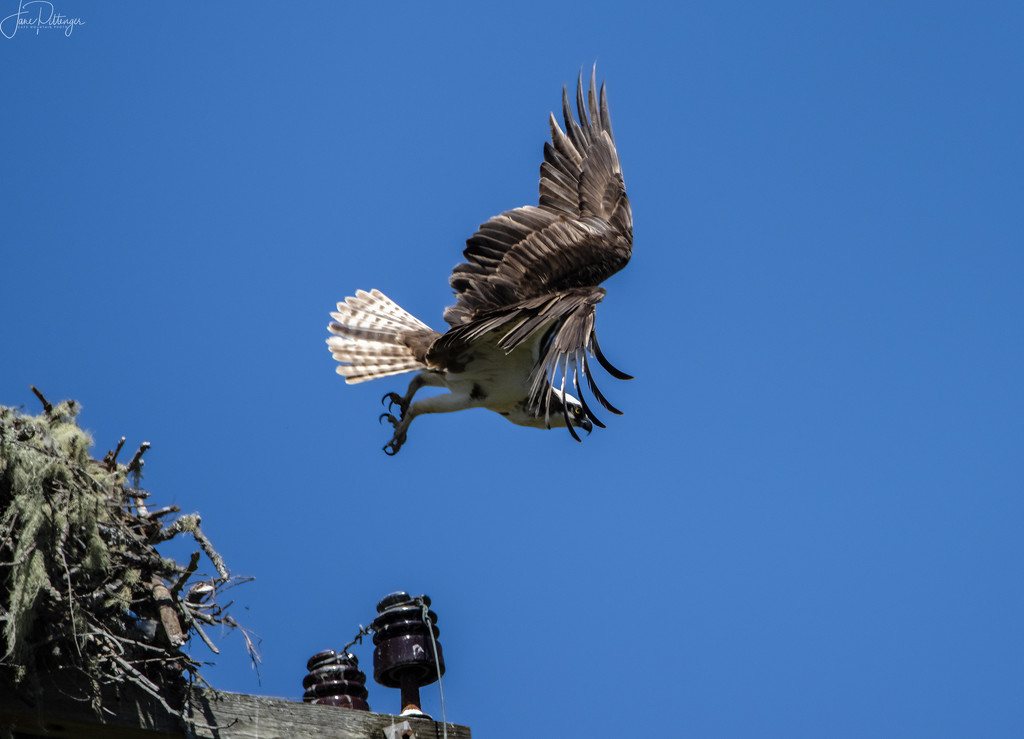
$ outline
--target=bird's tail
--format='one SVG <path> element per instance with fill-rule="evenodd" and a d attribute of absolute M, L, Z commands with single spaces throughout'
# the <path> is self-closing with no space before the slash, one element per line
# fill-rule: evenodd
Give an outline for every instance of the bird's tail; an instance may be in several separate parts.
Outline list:
<path fill-rule="evenodd" d="M 375 288 L 368 293 L 361 290 L 337 305 L 337 311 L 330 314 L 333 319 L 328 328 L 333 335 L 326 340 L 334 359 L 341 363 L 335 370 L 350 384 L 426 368 L 423 358 L 427 346 L 439 335 Z"/>

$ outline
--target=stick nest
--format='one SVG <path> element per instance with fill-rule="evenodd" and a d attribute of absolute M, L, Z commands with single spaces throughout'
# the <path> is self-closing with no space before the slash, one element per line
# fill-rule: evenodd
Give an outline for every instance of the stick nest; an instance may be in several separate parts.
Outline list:
<path fill-rule="evenodd" d="M 200 664 L 182 649 L 196 635 L 215 653 L 219 653 L 202 626 L 238 627 L 221 596 L 224 590 L 245 580 L 231 577 L 223 561 L 201 531 L 199 514 L 180 515 L 177 506 L 152 509 L 146 504 L 149 494 L 139 487 L 144 454 L 150 444 L 144 442 L 127 465 L 117 461 L 124 439 L 100 461 L 89 456 L 92 439 L 75 421 L 81 406 L 71 400 L 53 406 L 34 388 L 45 409 L 39 416 L 24 415 L 14 408 L 0 407 L 0 666 L 19 686 L 40 685 L 40 677 L 71 671 L 98 712 L 104 697 L 129 685 L 141 689 L 172 714 L 183 715 L 177 699 L 199 675 Z M 186 564 L 161 556 L 156 545 L 182 535 L 192 536 L 198 547 Z M 195 574 L 204 553 L 216 574 L 205 578 Z M 255 666 L 257 658 L 250 636 L 241 628 Z"/>

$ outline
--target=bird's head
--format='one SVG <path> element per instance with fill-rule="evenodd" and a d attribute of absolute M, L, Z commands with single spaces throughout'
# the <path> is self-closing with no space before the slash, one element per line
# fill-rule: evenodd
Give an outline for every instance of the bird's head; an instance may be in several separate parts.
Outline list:
<path fill-rule="evenodd" d="M 575 397 L 556 388 L 551 388 L 552 396 L 550 412 L 550 422 L 552 427 L 565 427 L 567 419 L 572 427 L 583 429 L 589 434 L 592 430 L 593 425 L 582 403 Z"/>

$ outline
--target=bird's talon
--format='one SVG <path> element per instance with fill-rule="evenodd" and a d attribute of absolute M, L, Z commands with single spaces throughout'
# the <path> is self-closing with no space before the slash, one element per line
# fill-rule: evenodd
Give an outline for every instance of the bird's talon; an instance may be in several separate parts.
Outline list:
<path fill-rule="evenodd" d="M 408 407 L 406 399 L 394 392 L 389 392 L 382 397 L 382 404 L 386 402 L 388 403 L 388 411 L 390 412 L 396 404 L 400 408 L 400 416 L 404 417 Z"/>
<path fill-rule="evenodd" d="M 379 423 L 385 419 L 387 419 L 396 429 L 399 424 L 399 420 L 395 418 L 391 413 L 385 412 L 380 415 L 378 421 Z"/>
<path fill-rule="evenodd" d="M 395 456 L 401 448 L 405 441 L 405 437 L 404 433 L 400 435 L 396 434 L 397 435 L 382 448 L 388 456 Z"/>

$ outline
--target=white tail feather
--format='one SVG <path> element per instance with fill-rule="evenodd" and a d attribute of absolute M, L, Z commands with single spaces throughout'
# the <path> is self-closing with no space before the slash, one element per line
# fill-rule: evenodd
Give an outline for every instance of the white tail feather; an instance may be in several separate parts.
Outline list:
<path fill-rule="evenodd" d="M 330 314 L 334 321 L 328 327 L 333 335 L 326 340 L 334 359 L 341 363 L 335 370 L 350 384 L 422 369 L 426 367 L 416 356 L 405 340 L 409 334 L 433 333 L 431 329 L 377 290 L 373 289 L 369 293 L 361 290 L 337 305 L 337 311 Z"/>

